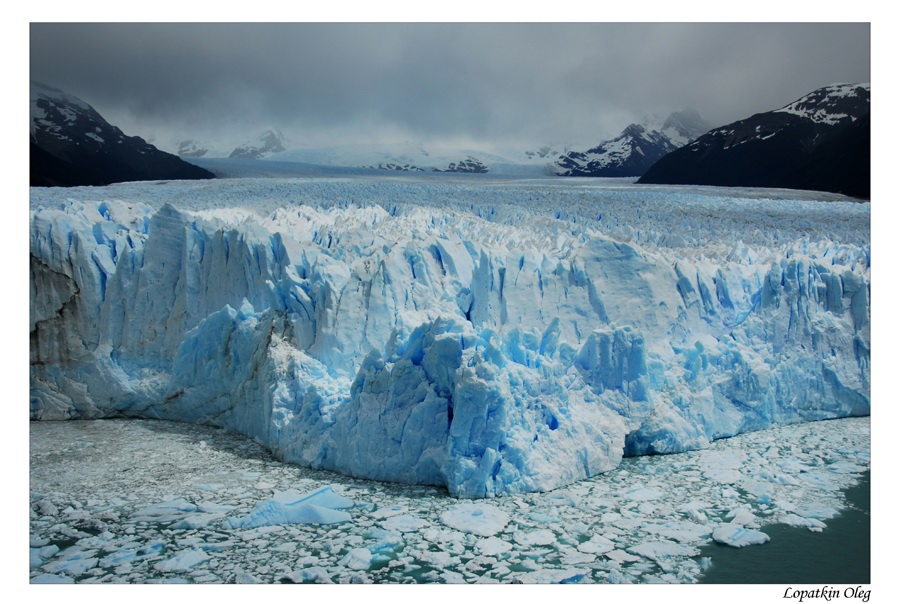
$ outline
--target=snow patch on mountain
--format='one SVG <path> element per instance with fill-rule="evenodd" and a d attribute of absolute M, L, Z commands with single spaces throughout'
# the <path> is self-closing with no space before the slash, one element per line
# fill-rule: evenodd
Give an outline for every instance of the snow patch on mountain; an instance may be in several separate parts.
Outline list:
<path fill-rule="evenodd" d="M 102 119 L 91 106 L 80 99 L 61 90 L 35 81 L 31 81 L 30 96 L 31 135 L 33 140 L 38 132 L 63 140 L 70 140 L 70 132 L 78 122 L 93 122 Z"/>
<path fill-rule="evenodd" d="M 858 114 L 867 112 L 870 100 L 870 84 L 834 84 L 816 90 L 774 112 L 793 114 L 810 120 L 814 122 L 829 125 L 834 125 L 857 119 Z"/>

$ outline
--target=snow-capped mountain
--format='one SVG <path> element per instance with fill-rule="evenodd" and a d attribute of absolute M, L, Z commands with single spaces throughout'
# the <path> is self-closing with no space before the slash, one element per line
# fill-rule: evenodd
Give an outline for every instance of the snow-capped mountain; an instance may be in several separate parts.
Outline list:
<path fill-rule="evenodd" d="M 203 157 L 209 153 L 209 149 L 203 145 L 191 139 L 178 142 L 177 154 L 181 157 Z"/>
<path fill-rule="evenodd" d="M 486 173 L 489 171 L 483 162 L 470 155 L 458 162 L 450 162 L 446 168 L 447 169 L 441 169 L 435 168 L 434 171 L 443 172 L 476 173 Z"/>
<path fill-rule="evenodd" d="M 385 170 L 411 172 L 425 172 L 423 168 L 410 164 L 401 164 L 393 162 L 383 162 L 375 166 L 365 166 L 369 168 Z"/>
<path fill-rule="evenodd" d="M 185 162 L 173 155 L 164 152 L 137 136 L 127 136 L 118 128 L 110 124 L 91 106 L 75 96 L 37 82 L 31 82 L 31 185 L 36 186 L 59 186 L 102 185 L 126 181 L 213 178 L 213 174 L 203 169 Z"/>
<path fill-rule="evenodd" d="M 584 152 L 572 151 L 560 156 L 556 161 L 556 174 L 566 176 L 631 177 L 641 175 L 660 158 L 708 130 L 709 126 L 695 110 L 687 110 L 671 114 L 661 126 L 655 127 L 649 124 L 632 124 L 626 127 L 620 135 Z"/>
<path fill-rule="evenodd" d="M 869 111 L 870 97 L 870 84 L 835 84 L 814 91 L 774 112 L 777 113 L 786 113 L 802 117 L 817 123 L 831 126 L 852 123 L 860 116 Z"/>
<path fill-rule="evenodd" d="M 669 138 L 669 140 L 679 147 L 684 146 L 701 135 L 707 132 L 713 125 L 702 118 L 694 108 L 689 108 L 682 111 L 671 113 L 658 129 Z"/>
<path fill-rule="evenodd" d="M 443 142 L 424 143 L 420 141 L 365 142 L 325 146 L 291 145 L 288 137 L 275 130 L 271 130 L 236 148 L 196 138 L 181 141 L 171 146 L 181 156 L 193 160 L 202 159 L 197 165 L 206 165 L 205 161 L 219 158 L 264 160 L 281 163 L 356 170 L 383 170 L 387 172 L 444 172 L 477 174 L 546 176 L 554 173 L 554 159 L 560 155 L 559 149 L 568 149 L 559 145 L 544 145 L 523 151 L 521 147 L 510 147 L 488 150 Z M 229 173 L 231 167 L 212 160 L 207 167 L 218 172 Z"/>
<path fill-rule="evenodd" d="M 647 171 L 639 182 L 662 184 L 704 184 L 708 185 L 777 187 L 831 191 L 864 198 L 869 196 L 870 136 L 870 86 L 866 84 L 836 84 L 818 89 L 779 109 L 759 114 L 712 130 L 688 145 L 664 157 Z"/>
<path fill-rule="evenodd" d="M 553 160 L 564 152 L 561 151 L 557 151 L 553 145 L 545 145 L 533 150 L 526 150 L 524 153 L 527 160 Z"/>
<path fill-rule="evenodd" d="M 395 171 L 430 171 L 436 166 L 430 152 L 419 142 L 406 141 L 391 143 L 363 143 L 336 145 L 326 147 L 310 146 L 298 146 L 266 158 L 273 161 L 290 162 L 339 167 L 381 169 Z"/>
<path fill-rule="evenodd" d="M 616 177 L 639 176 L 651 165 L 662 156 L 677 148 L 668 137 L 657 131 L 649 131 L 641 125 L 631 124 L 617 137 L 584 152 L 572 151 L 556 159 L 557 174 L 564 176 L 593 176 Z"/>
<path fill-rule="evenodd" d="M 261 159 L 286 150 L 285 144 L 286 140 L 283 134 L 279 130 L 272 129 L 264 132 L 255 139 L 245 143 L 235 148 L 228 157 L 230 158 Z"/>
<path fill-rule="evenodd" d="M 266 161 L 291 162 L 333 167 L 378 169 L 390 171 L 419 172 L 451 172 L 458 173 L 527 174 L 544 175 L 552 159 L 530 159 L 519 151 L 513 152 L 505 150 L 500 153 L 445 144 L 426 144 L 414 141 L 399 141 L 401 142 L 347 144 L 328 147 L 297 147 L 265 157 Z"/>

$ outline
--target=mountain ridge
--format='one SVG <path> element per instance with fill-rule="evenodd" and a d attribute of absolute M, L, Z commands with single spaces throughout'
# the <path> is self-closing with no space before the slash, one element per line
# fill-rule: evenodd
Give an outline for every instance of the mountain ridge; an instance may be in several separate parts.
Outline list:
<path fill-rule="evenodd" d="M 778 109 L 760 113 L 713 129 L 686 146 L 671 152 L 648 169 L 638 182 L 644 184 L 678 184 L 773 187 L 829 191 L 866 199 L 870 193 L 870 86 L 866 84 L 834 84 L 817 89 Z"/>
<path fill-rule="evenodd" d="M 35 186 L 99 186 L 120 182 L 148 180 L 195 179 L 214 178 L 213 174 L 156 148 L 139 136 L 127 136 L 121 130 L 104 119 L 92 106 L 75 96 L 32 80 L 30 104 L 30 185 Z"/>
<path fill-rule="evenodd" d="M 605 141 L 586 151 L 570 151 L 555 160 L 556 174 L 562 176 L 619 177 L 637 177 L 642 175 L 658 160 L 665 155 L 677 149 L 709 129 L 709 124 L 704 121 L 694 109 L 687 109 L 670 114 L 663 123 L 657 127 L 649 123 L 642 124 L 634 123 L 630 124 L 615 138 Z"/>

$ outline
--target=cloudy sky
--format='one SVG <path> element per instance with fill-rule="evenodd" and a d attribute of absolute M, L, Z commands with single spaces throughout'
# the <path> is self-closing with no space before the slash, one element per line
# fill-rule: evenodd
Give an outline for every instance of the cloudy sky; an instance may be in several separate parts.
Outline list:
<path fill-rule="evenodd" d="M 593 144 L 615 135 L 630 122 L 692 106 L 715 126 L 783 106 L 815 88 L 837 82 L 870 82 L 870 26 L 864 23 L 724 24 L 65 24 L 31 23 L 30 30 L 30 77 L 80 97 L 128 134 L 139 135 L 170 151 L 176 141 L 192 137 L 213 146 L 232 147 L 274 126 L 296 143 L 313 145 L 404 140 L 474 144 L 486 149 L 547 144 Z"/>

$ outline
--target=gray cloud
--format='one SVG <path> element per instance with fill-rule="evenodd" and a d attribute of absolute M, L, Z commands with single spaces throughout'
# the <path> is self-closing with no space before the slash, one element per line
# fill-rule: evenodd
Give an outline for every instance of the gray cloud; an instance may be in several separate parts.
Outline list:
<path fill-rule="evenodd" d="M 617 133 L 629 122 L 650 114 L 662 115 L 691 106 L 712 123 L 721 124 L 781 106 L 818 87 L 836 82 L 869 82 L 869 24 L 574 24 L 31 24 L 31 77 L 81 97 L 126 132 L 155 140 L 163 147 L 175 140 L 191 137 L 234 145 L 268 127 L 278 127 L 296 141 L 317 144 L 400 138 L 430 141 L 452 139 L 520 144 L 552 142 L 592 143 Z"/>

